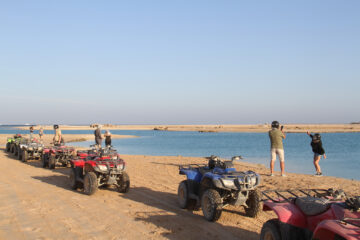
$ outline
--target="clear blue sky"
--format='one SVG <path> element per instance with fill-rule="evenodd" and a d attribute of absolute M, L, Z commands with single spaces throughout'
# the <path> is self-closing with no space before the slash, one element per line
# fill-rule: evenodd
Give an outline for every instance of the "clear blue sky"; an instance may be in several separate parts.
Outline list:
<path fill-rule="evenodd" d="M 0 6 L 0 93 L 1 108 L 0 123 L 42 123 L 77 124 L 97 122 L 125 124 L 224 124 L 262 123 L 277 120 L 286 123 L 346 123 L 360 120 L 360 1 L 267 1 L 147 1 L 1 1 Z"/>

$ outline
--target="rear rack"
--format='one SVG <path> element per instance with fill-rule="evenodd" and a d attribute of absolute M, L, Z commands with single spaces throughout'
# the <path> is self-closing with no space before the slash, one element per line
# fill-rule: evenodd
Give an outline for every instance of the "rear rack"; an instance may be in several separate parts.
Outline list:
<path fill-rule="evenodd" d="M 341 220 L 341 222 L 352 225 L 358 227 L 360 227 L 360 218 L 345 218 Z M 354 222 L 358 222 L 359 223 L 354 223 Z"/>
<path fill-rule="evenodd" d="M 184 165 L 179 165 L 179 170 L 184 169 L 189 170 L 193 170 L 193 169 L 206 167 L 209 165 L 207 164 L 188 164 Z"/>
<path fill-rule="evenodd" d="M 329 200 L 339 200 L 336 194 L 337 193 L 332 190 L 328 189 L 289 189 L 285 190 L 266 190 L 262 192 L 263 197 L 262 200 L 263 201 L 269 200 L 275 202 L 279 203 L 284 202 L 291 202 L 294 198 L 305 197 L 312 197 L 325 198 Z"/>

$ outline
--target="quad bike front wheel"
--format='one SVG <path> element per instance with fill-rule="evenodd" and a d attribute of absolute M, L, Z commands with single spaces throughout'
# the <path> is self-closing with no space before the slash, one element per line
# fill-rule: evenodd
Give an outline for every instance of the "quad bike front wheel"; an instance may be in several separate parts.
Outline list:
<path fill-rule="evenodd" d="M 280 228 L 278 219 L 273 219 L 271 220 L 267 220 L 269 221 L 265 222 L 261 230 L 260 240 L 281 240 Z"/>
<path fill-rule="evenodd" d="M 25 150 L 23 150 L 21 154 L 19 151 L 18 155 L 21 156 L 21 160 L 24 162 L 27 162 L 28 160 L 28 152 Z"/>
<path fill-rule="evenodd" d="M 118 191 L 122 193 L 127 193 L 129 191 L 130 187 L 130 180 L 129 175 L 125 172 L 123 172 L 122 176 L 121 176 L 119 181 L 118 182 L 119 188 L 118 186 Z"/>
<path fill-rule="evenodd" d="M 77 182 L 77 175 L 76 170 L 75 168 L 71 168 L 70 170 L 69 177 L 69 181 L 71 189 L 75 190 L 80 187 L 80 184 L 78 180 Z"/>
<path fill-rule="evenodd" d="M 219 192 L 214 189 L 207 189 L 203 194 L 201 198 L 201 205 L 204 216 L 208 221 L 216 221 L 220 218 L 222 211 L 223 203 L 220 195 Z"/>
<path fill-rule="evenodd" d="M 55 156 L 50 155 L 48 159 L 48 165 L 49 169 L 55 169 L 56 161 Z"/>
<path fill-rule="evenodd" d="M 253 218 L 257 217 L 261 210 L 261 193 L 256 189 L 257 190 L 253 190 L 249 191 L 248 200 L 247 198 L 246 203 L 247 207 L 245 207 L 245 210 L 246 216 L 253 217 Z"/>
<path fill-rule="evenodd" d="M 97 177 L 95 173 L 93 172 L 88 172 L 85 174 L 84 181 L 84 190 L 85 194 L 90 195 L 94 194 L 97 191 L 98 187 Z"/>

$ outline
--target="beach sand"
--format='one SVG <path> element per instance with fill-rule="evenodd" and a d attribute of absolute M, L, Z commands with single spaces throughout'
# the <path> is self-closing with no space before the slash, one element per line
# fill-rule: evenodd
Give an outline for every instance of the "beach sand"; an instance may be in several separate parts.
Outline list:
<path fill-rule="evenodd" d="M 103 130 L 107 129 L 112 130 L 154 130 L 154 129 L 170 131 L 188 131 L 211 132 L 267 132 L 270 128 L 270 124 L 255 124 L 253 125 L 104 125 Z M 360 124 L 284 124 L 284 132 L 303 133 L 307 131 L 323 133 L 324 132 L 360 132 Z M 61 125 L 61 129 L 66 130 L 95 130 L 89 126 L 79 126 Z M 42 126 L 47 130 L 52 130 L 53 126 Z M 30 127 L 18 127 L 21 129 L 28 130 Z M 35 129 L 39 129 L 39 126 L 36 126 Z"/>
<path fill-rule="evenodd" d="M 186 178 L 178 173 L 179 164 L 200 163 L 206 163 L 205 158 L 195 158 L 178 156 L 174 157 L 166 157 L 123 155 L 127 163 L 127 168 L 131 181 L 131 190 L 123 195 L 112 188 L 103 188 L 91 196 L 84 195 L 80 190 L 76 191 L 71 190 L 68 184 L 68 178 L 69 168 L 59 168 L 52 170 L 42 168 L 39 161 L 32 161 L 24 163 L 15 159 L 0 149 L 0 228 L 0 239 L 242 239 L 257 240 L 263 223 L 269 219 L 274 218 L 274 213 L 262 212 L 258 218 L 251 218 L 244 216 L 244 208 L 227 206 L 218 222 L 214 223 L 207 222 L 203 216 L 201 210 L 192 212 L 179 208 L 177 201 L 177 189 L 180 182 Z M 259 164 L 239 163 L 235 165 L 238 170 L 253 170 L 261 174 L 261 181 L 260 189 L 317 188 L 340 188 L 352 195 L 360 195 L 360 181 L 355 181 L 332 177 L 325 177 L 318 178 L 310 175 L 294 174 L 289 173 L 286 178 L 280 177 L 278 171 L 276 177 L 268 177 L 269 170 L 264 166 Z M 74 138 L 84 137 L 75 134 Z"/>

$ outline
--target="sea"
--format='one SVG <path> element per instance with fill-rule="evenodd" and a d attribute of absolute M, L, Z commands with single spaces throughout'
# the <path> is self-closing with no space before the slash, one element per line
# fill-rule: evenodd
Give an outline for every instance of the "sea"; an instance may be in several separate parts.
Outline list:
<path fill-rule="evenodd" d="M 138 155 L 203 157 L 213 155 L 229 159 L 233 156 L 241 155 L 246 162 L 261 164 L 268 166 L 270 162 L 270 145 L 269 138 L 267 133 L 232 133 L 228 132 L 202 133 L 191 131 L 164 131 L 142 130 L 111 130 L 112 134 L 130 135 L 139 136 L 135 138 L 113 139 L 112 144 L 120 154 Z M 328 159 L 320 159 L 320 165 L 324 175 L 340 177 L 349 179 L 360 180 L 360 133 L 321 133 L 323 145 Z M 288 133 L 284 141 L 285 159 L 285 167 L 287 172 L 307 174 L 315 174 L 315 169 L 313 163 L 313 155 L 310 144 L 311 140 L 307 134 L 303 133 Z M 28 133 L 28 130 L 19 130 L 11 126 L 0 126 L 0 134 L 9 134 L 9 136 L 16 133 Z M 65 134 L 93 134 L 92 130 L 61 130 Z M 95 142 L 91 141 L 85 142 L 71 143 L 71 145 L 87 147 Z M 275 164 L 275 170 L 279 170 L 279 160 Z M 53 134 L 53 131 L 45 131 L 45 134 Z"/>

